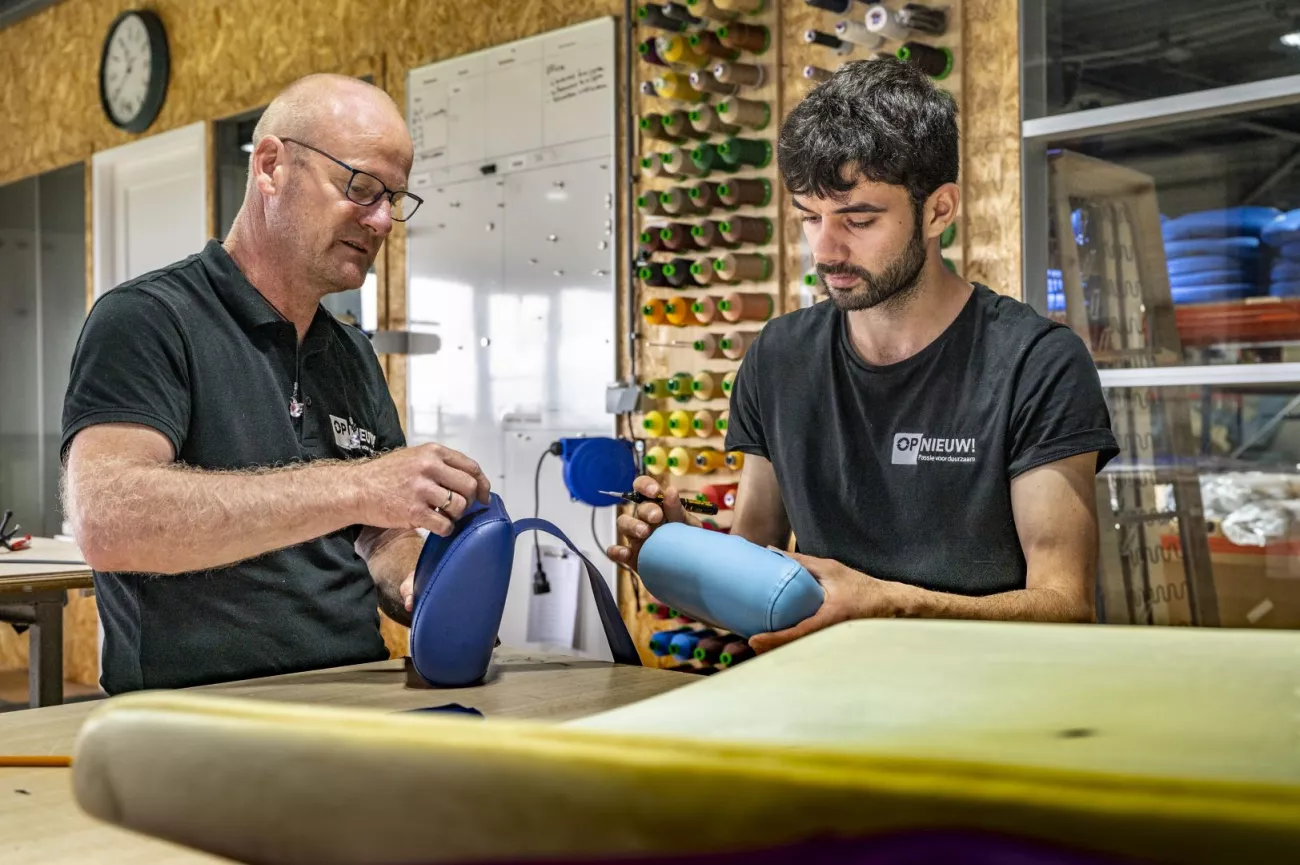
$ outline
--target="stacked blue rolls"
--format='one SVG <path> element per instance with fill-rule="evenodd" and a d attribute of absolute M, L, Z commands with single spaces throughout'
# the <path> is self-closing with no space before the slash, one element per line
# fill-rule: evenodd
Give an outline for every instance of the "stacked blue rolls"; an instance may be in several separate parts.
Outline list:
<path fill-rule="evenodd" d="M 1266 293 L 1270 282 L 1264 269 L 1265 248 L 1260 236 L 1282 217 L 1281 210 L 1269 207 L 1244 206 L 1224 209 L 1196 212 L 1165 221 L 1162 227 L 1172 298 L 1176 305 L 1237 300 Z M 1295 239 L 1300 241 L 1300 218 Z"/>
<path fill-rule="evenodd" d="M 1275 297 L 1300 298 L 1300 210 L 1292 210 L 1265 226 L 1261 233 L 1262 242 L 1273 252 L 1273 259 L 1269 274 L 1269 294 Z"/>

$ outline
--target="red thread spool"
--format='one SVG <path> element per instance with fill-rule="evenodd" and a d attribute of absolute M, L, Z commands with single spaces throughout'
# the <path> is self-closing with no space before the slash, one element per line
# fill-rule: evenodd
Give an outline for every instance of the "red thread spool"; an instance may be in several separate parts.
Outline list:
<path fill-rule="evenodd" d="M 716 505 L 720 509 L 734 509 L 735 494 L 739 484 L 731 484 L 713 484 L 702 487 L 700 491 L 709 503 Z"/>

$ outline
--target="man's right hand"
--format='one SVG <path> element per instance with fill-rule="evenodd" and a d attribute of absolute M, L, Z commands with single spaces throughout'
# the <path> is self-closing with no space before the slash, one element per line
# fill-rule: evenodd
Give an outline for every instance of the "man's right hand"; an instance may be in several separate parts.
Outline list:
<path fill-rule="evenodd" d="M 396 450 L 378 458 L 349 465 L 360 488 L 361 524 L 383 529 L 423 528 L 443 537 L 450 535 L 458 518 L 463 514 L 472 499 L 487 504 L 491 485 L 476 462 L 463 454 L 435 443 Z"/>
<path fill-rule="evenodd" d="M 646 502 L 637 506 L 633 515 L 619 515 L 616 526 L 626 541 L 626 545 L 612 545 L 607 550 L 607 556 L 613 561 L 633 569 L 637 567 L 638 556 L 644 542 L 657 527 L 667 522 L 676 522 L 701 527 L 701 523 L 682 508 L 679 492 L 669 485 L 662 490 L 664 498 L 662 505 L 652 502 Z M 633 485 L 635 490 L 649 497 L 657 497 L 661 492 L 659 482 L 651 477 L 643 476 L 636 479 Z"/>

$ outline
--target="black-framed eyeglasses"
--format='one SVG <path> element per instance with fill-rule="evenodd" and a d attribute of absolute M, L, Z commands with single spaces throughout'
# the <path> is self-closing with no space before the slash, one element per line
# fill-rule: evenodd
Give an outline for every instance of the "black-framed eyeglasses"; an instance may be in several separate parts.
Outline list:
<path fill-rule="evenodd" d="M 390 203 L 390 215 L 393 220 L 403 222 L 409 220 L 414 214 L 422 202 L 421 198 L 405 190 L 391 190 L 377 177 L 364 171 L 356 169 L 319 148 L 291 138 L 280 138 L 283 142 L 293 143 L 313 151 L 331 160 L 351 173 L 345 192 L 346 197 L 351 201 L 362 206 L 371 206 L 386 196 Z"/>

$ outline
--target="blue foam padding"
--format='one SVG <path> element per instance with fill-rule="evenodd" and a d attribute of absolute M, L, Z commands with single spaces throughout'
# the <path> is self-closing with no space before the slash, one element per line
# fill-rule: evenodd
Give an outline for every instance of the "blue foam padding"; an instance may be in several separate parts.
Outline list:
<path fill-rule="evenodd" d="M 1197 238 L 1217 238 L 1243 235 L 1259 236 L 1262 230 L 1283 214 L 1276 208 L 1247 206 L 1191 213 L 1170 220 L 1161 227 L 1165 241 L 1187 240 Z"/>
<path fill-rule="evenodd" d="M 1166 257 L 1171 259 L 1179 257 L 1199 255 L 1213 255 L 1240 256 L 1257 254 L 1261 242 L 1257 237 L 1247 236 L 1235 236 L 1237 237 L 1206 238 L 1171 241 L 1165 244 Z"/>
<path fill-rule="evenodd" d="M 1274 282 L 1283 282 L 1300 280 L 1300 261 L 1294 261 L 1282 259 L 1275 262 L 1270 271 L 1270 279 Z"/>
<path fill-rule="evenodd" d="M 1225 284 L 1234 284 L 1245 281 L 1243 278 L 1244 274 L 1239 270 L 1218 270 L 1204 272 L 1174 275 L 1169 276 L 1169 281 L 1171 288 L 1193 288 Z"/>
<path fill-rule="evenodd" d="M 1268 294 L 1273 297 L 1300 297 L 1300 281 L 1281 281 L 1279 282 L 1274 282 L 1269 288 Z"/>
<path fill-rule="evenodd" d="M 1171 289 L 1172 300 L 1176 304 L 1190 304 L 1229 301 L 1242 299 L 1261 294 L 1260 288 L 1252 283 L 1235 283 L 1193 288 Z"/>
<path fill-rule="evenodd" d="M 1230 271 L 1238 273 L 1242 273 L 1253 267 L 1253 262 L 1244 262 L 1239 259 L 1223 256 L 1197 256 L 1168 260 L 1168 272 L 1171 276 L 1176 275 L 1216 271 Z"/>
<path fill-rule="evenodd" d="M 817 613 L 824 598 L 823 590 L 811 574 L 793 559 L 739 537 L 677 523 L 668 523 L 655 530 L 643 545 L 638 558 L 638 571 L 648 591 L 658 600 L 696 620 L 748 638 L 756 634 L 784 630 Z"/>
<path fill-rule="evenodd" d="M 1280 218 L 1268 224 L 1261 232 L 1261 239 L 1270 246 L 1279 247 L 1300 240 L 1300 210 L 1292 210 Z"/>
<path fill-rule="evenodd" d="M 1300 241 L 1287 243 L 1280 246 L 1277 250 L 1277 254 L 1286 259 L 1300 261 Z"/>

